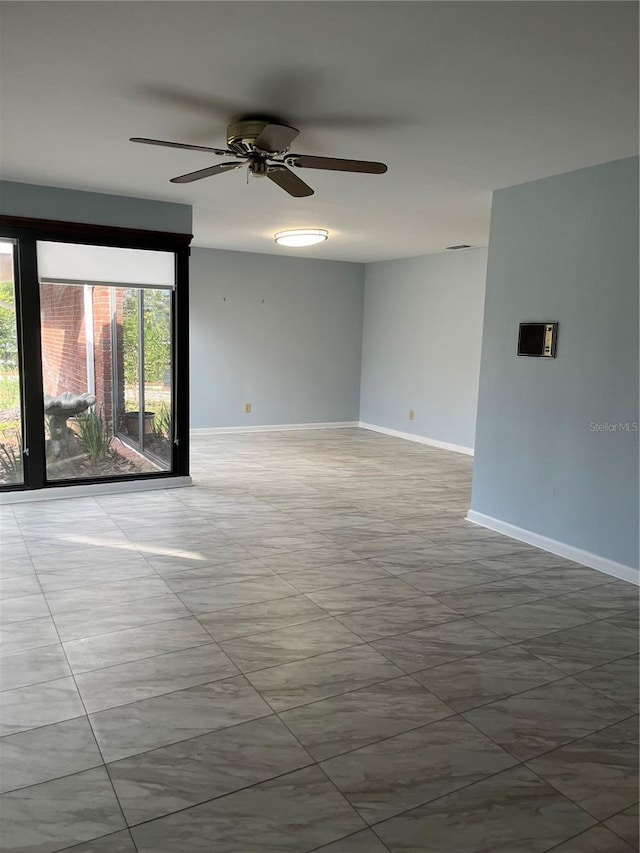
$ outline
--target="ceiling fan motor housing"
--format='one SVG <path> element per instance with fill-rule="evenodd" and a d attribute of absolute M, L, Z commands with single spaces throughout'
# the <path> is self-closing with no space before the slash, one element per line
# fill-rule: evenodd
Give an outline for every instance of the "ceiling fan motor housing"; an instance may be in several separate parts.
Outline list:
<path fill-rule="evenodd" d="M 227 144 L 232 148 L 238 144 L 246 146 L 250 148 L 260 134 L 268 124 L 268 122 L 259 120 L 249 119 L 247 120 L 241 120 L 231 123 L 227 129 Z"/>

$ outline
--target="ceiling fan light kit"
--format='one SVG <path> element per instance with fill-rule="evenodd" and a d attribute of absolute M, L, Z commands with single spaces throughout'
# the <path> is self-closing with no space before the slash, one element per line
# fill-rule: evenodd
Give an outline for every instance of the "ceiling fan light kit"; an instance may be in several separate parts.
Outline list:
<path fill-rule="evenodd" d="M 171 183 L 189 183 L 247 166 L 249 174 L 255 177 L 266 177 L 290 195 L 297 198 L 313 195 L 314 190 L 291 170 L 301 168 L 371 174 L 384 174 L 388 167 L 383 163 L 368 161 L 330 158 L 290 153 L 288 148 L 299 134 L 298 130 L 275 119 L 265 120 L 258 117 L 247 117 L 231 123 L 227 129 L 227 150 L 139 137 L 130 138 L 131 142 L 181 149 L 209 152 L 220 157 L 231 157 L 235 159 L 172 178 Z"/>
<path fill-rule="evenodd" d="M 306 247 L 318 244 L 327 240 L 329 235 L 328 231 L 324 229 L 295 229 L 276 233 L 273 238 L 278 245 L 295 248 Z"/>

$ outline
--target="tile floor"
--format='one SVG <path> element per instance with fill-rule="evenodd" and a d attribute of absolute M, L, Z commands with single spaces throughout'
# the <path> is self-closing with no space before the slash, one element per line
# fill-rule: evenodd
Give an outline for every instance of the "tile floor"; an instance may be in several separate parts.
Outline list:
<path fill-rule="evenodd" d="M 355 429 L 206 437 L 193 441 L 196 488 L 19 505 L 2 508 L 2 617 L 0 781 L 1 850 L 16 853 L 299 853 L 320 850 L 330 853 L 622 853 L 637 850 L 638 594 L 633 586 L 467 523 L 471 459 Z"/>

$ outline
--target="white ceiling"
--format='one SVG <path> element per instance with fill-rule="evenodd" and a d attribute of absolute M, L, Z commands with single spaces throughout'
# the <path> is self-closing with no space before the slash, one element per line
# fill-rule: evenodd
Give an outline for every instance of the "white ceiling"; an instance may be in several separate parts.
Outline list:
<path fill-rule="evenodd" d="M 453 243 L 487 244 L 491 190 L 637 153 L 637 2 L 356 2 L 233 2 L 11 2 L 2 4 L 1 115 L 2 175 L 6 179 L 188 203 L 194 205 L 194 245 L 258 252 L 287 253 L 272 242 L 273 232 L 295 226 L 326 227 L 332 232 L 329 242 L 301 253 L 308 256 L 361 262 L 436 252 Z M 126 140 L 135 135 L 224 147 L 227 120 L 236 113 L 277 113 L 302 131 L 292 148 L 299 153 L 386 161 L 390 170 L 383 176 L 340 174 L 307 170 L 301 174 L 317 191 L 313 197 L 293 200 L 269 181 L 252 179 L 248 187 L 242 170 L 188 185 L 169 185 L 168 178 L 216 163 L 208 154 L 134 145 Z"/>

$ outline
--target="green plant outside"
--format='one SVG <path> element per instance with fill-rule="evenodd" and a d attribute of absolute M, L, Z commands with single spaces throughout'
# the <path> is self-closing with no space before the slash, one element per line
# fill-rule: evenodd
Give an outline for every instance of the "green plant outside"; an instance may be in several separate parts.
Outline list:
<path fill-rule="evenodd" d="M 171 362 L 170 293 L 160 290 L 144 289 L 143 294 L 144 366 L 144 381 L 148 383 L 161 384 L 165 371 Z M 123 349 L 125 386 L 130 387 L 137 386 L 138 380 L 139 339 L 138 332 L 138 305 L 139 291 L 127 288 L 124 293 L 123 302 Z"/>
<path fill-rule="evenodd" d="M 23 468 L 23 455 L 22 444 L 19 434 L 17 438 L 17 443 L 13 444 L 8 444 L 0 442 L 0 474 L 5 483 L 10 484 L 21 483 L 24 477 Z"/>
<path fill-rule="evenodd" d="M 75 416 L 75 420 L 78 428 L 78 434 L 90 459 L 95 462 L 105 457 L 111 445 L 112 437 L 110 426 L 108 422 L 103 416 L 102 412 L 91 409 Z"/>
<path fill-rule="evenodd" d="M 16 322 L 13 282 L 9 281 L 0 282 L 0 368 L 3 372 L 17 369 L 17 345 Z"/>

